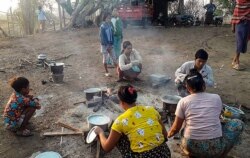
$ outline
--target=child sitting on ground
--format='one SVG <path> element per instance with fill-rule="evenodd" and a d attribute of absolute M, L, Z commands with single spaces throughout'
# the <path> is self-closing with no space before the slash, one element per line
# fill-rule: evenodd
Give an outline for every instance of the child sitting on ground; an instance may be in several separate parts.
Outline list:
<path fill-rule="evenodd" d="M 27 125 L 31 117 L 32 117 L 36 110 L 42 108 L 40 107 L 38 99 L 32 97 L 34 96 L 29 95 L 30 88 L 29 87 L 29 80 L 24 77 L 16 77 L 12 79 L 11 78 L 10 83 L 11 87 L 16 91 L 11 95 L 9 100 L 5 108 L 4 113 L 4 122 L 6 129 L 7 129 L 15 133 L 16 135 L 21 136 L 29 136 L 33 135 L 30 130 L 27 129 Z"/>

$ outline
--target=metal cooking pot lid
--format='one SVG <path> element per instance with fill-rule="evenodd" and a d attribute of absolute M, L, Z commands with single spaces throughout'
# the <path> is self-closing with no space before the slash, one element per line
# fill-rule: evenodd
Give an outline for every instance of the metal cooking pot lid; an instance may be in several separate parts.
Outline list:
<path fill-rule="evenodd" d="M 39 54 L 38 57 L 38 59 L 46 59 L 48 57 L 44 54 Z"/>
<path fill-rule="evenodd" d="M 83 91 L 86 93 L 96 93 L 101 91 L 101 89 L 99 88 L 90 88 Z"/>
<path fill-rule="evenodd" d="M 96 128 L 96 126 L 92 128 L 89 132 L 86 138 L 86 142 L 88 143 L 92 143 L 95 139 L 97 136 L 97 135 L 94 131 Z"/>
<path fill-rule="evenodd" d="M 54 67 L 59 66 L 64 66 L 66 64 L 62 63 L 51 63 L 48 65 L 52 67 L 53 65 Z"/>
<path fill-rule="evenodd" d="M 175 95 L 165 95 L 167 96 L 163 96 L 161 99 L 164 103 L 171 104 L 178 104 L 179 101 L 182 97 Z"/>

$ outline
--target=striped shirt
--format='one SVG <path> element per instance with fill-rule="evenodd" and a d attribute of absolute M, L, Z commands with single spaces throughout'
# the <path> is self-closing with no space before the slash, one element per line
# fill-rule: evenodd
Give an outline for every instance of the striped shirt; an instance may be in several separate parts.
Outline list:
<path fill-rule="evenodd" d="M 232 24 L 236 24 L 240 23 L 241 20 L 249 20 L 250 22 L 250 2 L 249 2 L 242 0 L 237 0 L 237 3 L 234 10 L 233 16 L 231 22 Z"/>

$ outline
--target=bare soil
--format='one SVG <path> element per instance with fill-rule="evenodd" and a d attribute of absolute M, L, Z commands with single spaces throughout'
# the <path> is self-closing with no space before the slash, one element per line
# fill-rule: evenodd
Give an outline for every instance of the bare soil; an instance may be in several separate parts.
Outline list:
<path fill-rule="evenodd" d="M 95 153 L 94 149 L 89 147 L 81 136 L 72 136 L 64 137 L 60 146 L 60 137 L 41 137 L 41 133 L 49 131 L 61 131 L 61 128 L 54 123 L 60 120 L 72 124 L 76 127 L 81 128 L 86 124 L 86 117 L 93 111 L 82 104 L 77 105 L 73 105 L 73 103 L 84 100 L 83 90 L 87 88 L 104 86 L 115 88 L 124 83 L 116 83 L 117 77 L 114 69 L 110 69 L 112 76 L 108 78 L 104 76 L 104 70 L 102 64 L 102 57 L 100 50 L 97 27 L 88 29 L 71 31 L 49 32 L 23 38 L 9 39 L 0 39 L 0 94 L 1 114 L 12 91 L 8 84 L 8 80 L 14 76 L 26 76 L 30 81 L 33 94 L 41 97 L 42 106 L 42 110 L 32 121 L 31 126 L 35 134 L 33 137 L 25 138 L 16 137 L 4 129 L 3 124 L 0 127 L 0 157 L 5 158 L 22 158 L 29 157 L 34 153 L 38 151 L 56 151 L 65 157 L 71 158 L 94 157 Z M 135 48 L 140 52 L 143 58 L 143 71 L 140 78 L 145 81 L 133 83 L 136 87 L 141 89 L 143 95 L 150 94 L 159 97 L 165 94 L 176 94 L 173 80 L 175 71 L 183 62 L 194 59 L 194 55 L 196 50 L 203 48 L 209 52 L 209 59 L 208 63 L 213 69 L 216 86 L 212 88 L 208 88 L 207 91 L 218 94 L 221 96 L 224 103 L 231 104 L 244 105 L 244 107 L 250 108 L 249 100 L 250 88 L 250 56 L 249 51 L 241 56 L 241 60 L 247 69 L 241 72 L 231 69 L 231 61 L 235 51 L 235 37 L 230 31 L 230 27 L 201 27 L 179 28 L 170 28 L 150 27 L 146 29 L 142 29 L 138 27 L 130 27 L 124 31 L 124 40 L 130 40 Z M 63 62 L 67 65 L 64 69 L 64 84 L 49 83 L 50 71 L 41 67 L 36 66 L 37 55 L 42 53 L 47 54 L 48 59 L 61 59 L 57 62 Z M 246 114 L 246 127 L 241 144 L 235 147 L 229 154 L 230 157 L 250 157 L 250 153 L 248 152 L 250 140 L 249 117 L 250 119 L 249 110 L 243 108 Z M 169 75 L 172 79 L 167 85 L 156 89 L 151 88 L 148 82 L 148 76 L 154 73 Z M 183 157 L 178 145 L 178 140 L 170 140 L 169 143 L 173 157 Z M 101 108 L 100 113 L 104 113 L 112 117 L 117 117 L 116 113 L 111 112 L 105 108 Z M 120 156 L 117 150 L 114 150 L 110 153 L 105 155 L 104 157 L 116 158 Z M 48 81 L 45 85 L 40 84 L 42 80 Z"/>

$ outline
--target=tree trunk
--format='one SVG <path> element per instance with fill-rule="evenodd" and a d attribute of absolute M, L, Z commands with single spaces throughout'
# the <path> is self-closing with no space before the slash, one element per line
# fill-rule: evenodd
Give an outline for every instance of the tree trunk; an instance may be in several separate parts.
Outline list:
<path fill-rule="evenodd" d="M 68 12 L 71 16 L 70 22 L 68 24 L 66 28 L 76 27 L 80 26 L 84 26 L 86 25 L 86 21 L 85 20 L 86 16 L 90 16 L 94 14 L 100 8 L 102 13 L 102 10 L 107 10 L 111 13 L 115 5 L 116 6 L 118 4 L 119 0 L 98 0 L 76 0 L 73 12 L 72 11 L 71 15 L 69 11 L 70 10 L 66 10 L 67 14 Z M 71 0 L 67 0 L 68 3 Z M 66 4 L 69 5 L 69 3 Z"/>
<path fill-rule="evenodd" d="M 82 12 L 81 13 L 80 17 L 79 15 L 80 18 L 79 19 L 83 21 L 79 23 L 82 23 L 82 26 L 86 27 L 87 25 L 85 17 L 88 16 L 92 15 L 93 14 L 99 9 L 101 5 L 101 1 L 98 1 L 98 2 L 96 5 L 93 1 L 92 5 L 91 3 L 88 8 Z"/>
<path fill-rule="evenodd" d="M 179 4 L 178 11 L 179 14 L 184 14 L 184 0 L 179 0 Z"/>
<path fill-rule="evenodd" d="M 80 12 L 87 6 L 85 5 L 89 5 L 87 4 L 92 0 L 84 0 L 84 1 L 77 5 L 77 9 L 76 7 L 72 14 L 70 21 L 67 27 L 68 28 L 76 26 L 76 21 L 78 17 Z"/>
<path fill-rule="evenodd" d="M 36 0 L 20 0 L 21 15 L 21 19 L 22 19 L 20 22 L 23 27 L 23 29 L 26 35 L 27 34 L 33 34 L 35 29 L 36 23 L 36 11 L 35 13 L 36 9 Z"/>

